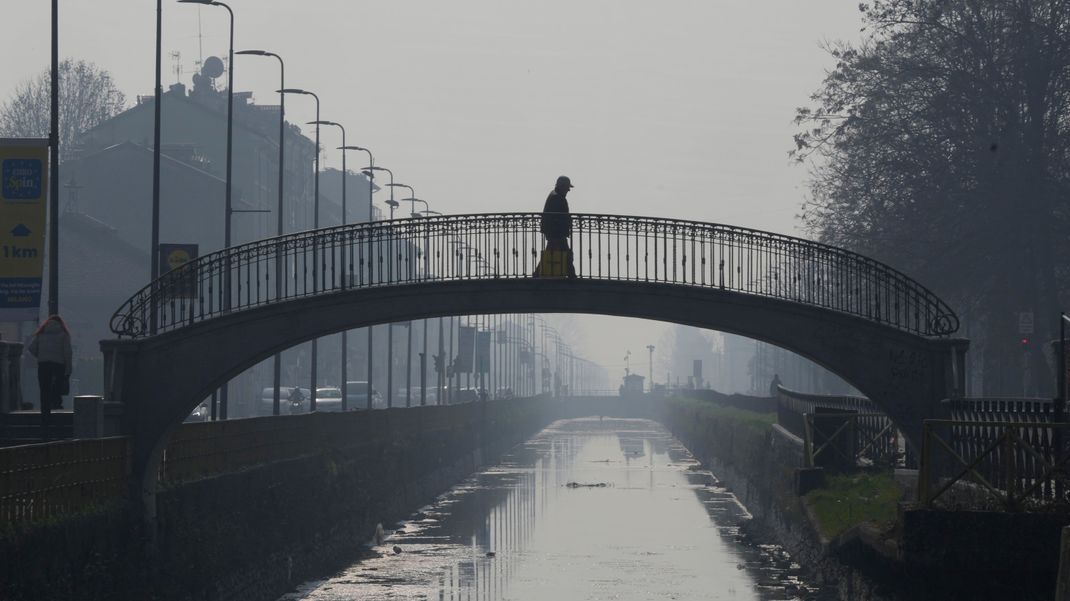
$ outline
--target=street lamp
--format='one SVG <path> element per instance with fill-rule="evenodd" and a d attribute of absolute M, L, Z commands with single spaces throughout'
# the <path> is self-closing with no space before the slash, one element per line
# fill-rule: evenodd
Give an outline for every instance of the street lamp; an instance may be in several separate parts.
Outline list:
<path fill-rule="evenodd" d="M 231 248 L 232 196 L 233 134 L 233 87 L 234 55 L 234 14 L 231 8 L 226 4 L 217 0 L 178 0 L 179 3 L 186 3 L 203 5 L 220 6 L 226 9 L 230 17 L 229 30 L 229 45 L 227 71 L 228 75 L 227 108 L 225 194 L 224 243 L 224 249 Z M 224 269 L 223 298 L 224 310 L 230 310 L 232 293 L 231 288 L 230 267 L 229 262 Z M 223 384 L 220 390 L 219 405 L 219 419 L 226 419 L 228 411 L 228 399 L 229 381 Z M 211 417 L 215 420 L 214 406 Z"/>
<path fill-rule="evenodd" d="M 237 52 L 234 54 L 243 55 L 274 57 L 279 61 L 280 68 L 279 142 L 278 167 L 277 235 L 281 237 L 284 233 L 284 171 L 285 109 L 284 103 L 285 97 L 285 69 L 283 59 L 277 54 L 262 50 L 251 49 Z M 281 353 L 276 353 L 273 358 L 273 415 L 280 415 L 281 393 Z M 282 298 L 282 261 L 276 261 L 275 293 L 278 300 Z"/>
<path fill-rule="evenodd" d="M 390 188 L 391 198 L 385 202 L 390 208 L 390 219 L 394 220 L 394 211 L 398 205 L 394 198 L 394 175 L 391 169 L 370 164 L 361 172 L 373 180 L 375 171 L 384 171 L 388 173 L 390 177 L 390 183 L 386 185 Z M 392 382 L 393 363 L 392 359 L 393 337 L 393 329 L 392 325 L 388 325 L 388 353 L 387 376 L 387 408 L 392 407 L 392 398 L 393 393 Z M 392 270 L 393 262 L 388 260 L 388 280 L 393 281 L 393 275 Z M 369 349 L 369 357 L 372 355 Z"/>
<path fill-rule="evenodd" d="M 342 139 L 342 146 L 338 148 L 342 149 L 342 225 L 346 225 L 347 209 L 347 200 L 346 189 L 348 174 L 346 163 L 346 134 L 344 126 L 336 122 L 324 120 L 317 120 L 308 124 L 337 126 L 341 131 Z M 348 334 L 347 330 L 342 330 L 341 335 L 341 391 L 342 395 L 341 408 L 344 412 L 348 408 L 347 395 L 348 385 L 347 387 L 348 371 L 347 367 L 348 359 Z M 345 269 L 343 269 L 343 288 L 347 287 L 344 281 Z"/>
<path fill-rule="evenodd" d="M 51 54 L 50 125 L 49 144 L 50 148 L 49 165 L 49 196 L 48 263 L 49 276 L 48 315 L 55 315 L 59 313 L 58 302 L 59 274 L 59 162 L 59 77 L 58 24 L 59 17 L 58 8 L 58 0 L 51 0 Z M 152 254 L 158 262 L 158 254 L 154 248 Z M 159 62 L 157 62 L 157 81 L 159 81 Z M 154 263 L 154 272 L 158 267 L 158 263 Z M 159 97 L 157 96 L 157 108 L 159 105 Z M 158 227 L 154 231 L 158 236 Z M 156 44 L 159 48 L 159 37 Z M 154 280 L 157 273 L 153 273 Z"/>
<path fill-rule="evenodd" d="M 411 382 L 412 360 L 412 320 L 407 321 L 407 356 L 406 389 L 406 407 L 411 406 Z M 389 186 L 392 192 L 395 187 L 407 188 L 412 196 L 415 194 L 414 189 L 407 184 L 390 182 Z M 398 203 L 392 199 L 386 203 L 391 206 L 391 221 L 393 218 L 394 209 Z M 410 205 L 410 217 L 415 217 L 414 207 L 415 203 L 413 201 Z M 414 262 L 410 261 L 409 264 L 410 269 L 415 267 Z M 407 248 L 411 251 L 412 246 L 410 244 Z M 407 275 L 412 279 L 412 272 Z M 425 334 L 426 332 L 426 322 L 425 324 Z"/>
<path fill-rule="evenodd" d="M 392 199 L 388 199 L 385 203 L 390 207 L 390 220 L 394 220 L 394 215 L 395 209 L 400 205 L 397 201 Z"/>
<path fill-rule="evenodd" d="M 392 183 L 387 186 L 394 187 L 400 187 L 407 188 L 410 192 L 410 198 L 402 199 L 403 200 L 409 200 L 414 202 L 410 202 L 410 217 L 415 217 L 415 212 L 414 207 L 416 198 L 412 198 L 415 194 L 414 189 L 410 186 L 406 184 L 398 183 Z"/>
<path fill-rule="evenodd" d="M 227 128 L 225 192 L 224 248 L 230 248 L 231 244 L 232 197 L 233 129 L 233 86 L 234 54 L 234 14 L 231 8 L 226 4 L 217 0 L 178 0 L 179 3 L 186 3 L 203 5 L 220 6 L 228 11 L 230 18 L 230 29 L 228 59 Z M 229 286 L 227 286 L 224 296 L 228 309 L 230 293 Z"/>
<path fill-rule="evenodd" d="M 428 326 L 427 319 L 423 319 L 423 352 L 421 356 L 421 406 L 426 405 L 426 364 L 428 348 Z M 414 202 L 420 202 L 424 204 L 425 208 L 425 212 L 412 212 L 413 217 L 422 217 L 427 216 L 423 213 L 432 213 L 441 214 L 436 211 L 431 211 L 427 202 L 421 199 L 412 197 L 401 200 L 408 200 Z M 426 240 L 427 233 L 425 227 L 424 260 L 424 278 L 428 277 L 429 265 L 429 245 Z"/>
<path fill-rule="evenodd" d="M 155 83 L 154 94 L 154 135 L 153 158 L 150 260 L 152 281 L 155 282 L 159 276 L 160 195 L 161 129 L 162 80 L 161 75 L 162 21 L 162 0 L 157 0 L 156 13 Z M 150 308 L 150 316 L 149 332 L 154 336 L 157 332 L 158 319 L 156 303 L 151 303 Z M 52 85 L 53 109 L 57 116 L 52 119 L 56 122 L 58 134 L 58 85 Z M 55 83 L 58 83 L 58 51 L 53 47 L 53 76 Z M 57 19 L 53 18 L 53 40 L 57 35 Z M 56 0 L 53 0 L 53 14 L 57 13 Z"/>
<path fill-rule="evenodd" d="M 312 96 L 316 103 L 316 114 L 315 145 L 314 178 L 313 228 L 318 230 L 319 222 L 319 184 L 320 162 L 319 156 L 320 142 L 319 136 L 320 132 L 320 100 L 317 94 L 303 89 L 295 88 L 283 88 L 278 92 Z M 311 373 L 310 398 L 309 407 L 310 411 L 315 411 L 317 398 L 318 348 L 318 340 L 314 338 L 311 342 Z M 314 244 L 313 249 L 313 290 L 317 289 L 319 285 L 318 276 L 319 263 L 318 256 L 318 249 Z"/>
<path fill-rule="evenodd" d="M 374 179 L 375 175 L 374 174 L 375 171 L 384 171 L 388 173 L 390 177 L 390 183 L 386 186 L 391 188 L 390 193 L 390 199 L 386 204 L 390 205 L 394 201 L 393 207 L 397 207 L 397 203 L 394 200 L 393 188 L 395 187 L 394 180 L 394 176 L 391 169 L 370 164 L 370 165 L 362 170 L 362 173 L 369 177 L 370 179 Z"/>
<path fill-rule="evenodd" d="M 366 407 L 368 410 L 372 409 L 373 359 L 373 335 L 374 331 L 372 326 L 368 326 L 367 330 L 367 387 L 368 391 L 367 396 L 367 403 Z M 373 207 L 374 179 L 373 175 L 368 175 L 369 188 L 368 219 L 368 223 L 372 224 L 374 212 Z M 369 157 L 369 169 L 374 169 L 374 157 L 371 151 L 365 147 L 344 145 L 338 149 L 344 150 L 354 150 L 367 153 Z M 369 282 L 372 271 L 370 260 L 371 241 L 369 237 L 369 262 L 368 266 L 369 276 Z"/>

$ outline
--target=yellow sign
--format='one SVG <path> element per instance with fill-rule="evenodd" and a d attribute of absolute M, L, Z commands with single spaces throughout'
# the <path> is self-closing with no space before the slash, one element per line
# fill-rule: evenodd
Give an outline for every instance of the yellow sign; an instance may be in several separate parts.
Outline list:
<path fill-rule="evenodd" d="M 46 219 L 48 172 L 48 140 L 36 139 L 0 139 L 0 322 L 37 321 L 41 298 Z"/>
<path fill-rule="evenodd" d="M 166 268 L 163 273 L 164 279 L 163 285 L 165 293 L 179 298 L 195 298 L 197 294 L 197 274 L 195 270 L 188 269 L 176 274 L 171 273 L 198 257 L 198 244 L 174 244 L 160 243 L 159 248 L 161 264 Z"/>

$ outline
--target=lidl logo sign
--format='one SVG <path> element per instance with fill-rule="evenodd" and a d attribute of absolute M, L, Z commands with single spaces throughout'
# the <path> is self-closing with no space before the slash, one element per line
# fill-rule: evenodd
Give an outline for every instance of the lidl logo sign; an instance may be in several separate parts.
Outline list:
<path fill-rule="evenodd" d="M 4 159 L 0 165 L 0 186 L 3 198 L 9 201 L 33 201 L 42 198 L 42 161 L 35 159 L 28 159 L 14 158 L 12 159 Z"/>

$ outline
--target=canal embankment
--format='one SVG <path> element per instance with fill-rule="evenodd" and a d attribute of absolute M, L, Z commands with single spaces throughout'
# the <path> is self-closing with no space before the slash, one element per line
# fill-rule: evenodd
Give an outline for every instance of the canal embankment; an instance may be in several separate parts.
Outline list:
<path fill-rule="evenodd" d="M 155 524 L 141 523 L 125 501 L 84 509 L 76 514 L 6 528 L 0 534 L 0 598 L 10 601 L 45 599 L 78 600 L 133 599 L 239 601 L 269 599 L 360 554 L 379 525 L 396 522 L 550 423 L 556 402 L 540 398 L 447 406 L 298 416 L 209 423 L 195 433 L 183 432 L 183 447 L 169 447 L 174 457 L 164 463 Z M 220 439 L 229 449 L 217 453 Z"/>
<path fill-rule="evenodd" d="M 783 544 L 795 560 L 810 570 L 813 582 L 834 587 L 844 601 L 918 601 L 932 599 L 1050 599 L 1054 589 L 1060 527 L 1066 523 L 1066 515 L 944 510 L 917 507 L 911 488 L 889 468 L 831 475 L 799 468 L 804 465 L 804 441 L 778 424 L 775 412 L 740 409 L 747 403 L 675 398 L 665 400 L 660 421 L 706 466 L 732 490 L 754 516 L 751 528 L 757 535 Z"/>

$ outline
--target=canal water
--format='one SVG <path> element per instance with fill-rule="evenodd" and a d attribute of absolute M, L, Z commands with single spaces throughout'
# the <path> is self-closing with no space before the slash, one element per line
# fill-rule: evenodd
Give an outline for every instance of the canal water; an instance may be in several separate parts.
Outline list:
<path fill-rule="evenodd" d="M 504 457 L 500 463 L 469 478 L 405 521 L 388 528 L 372 554 L 327 579 L 305 583 L 279 601 L 380 600 L 392 599 L 541 601 L 661 599 L 690 600 L 727 599 L 731 600 L 832 599 L 832 595 L 807 585 L 800 577 L 800 569 L 778 546 L 752 543 L 740 529 L 750 518 L 745 508 L 660 425 L 646 420 L 592 419 L 558 421 Z"/>

